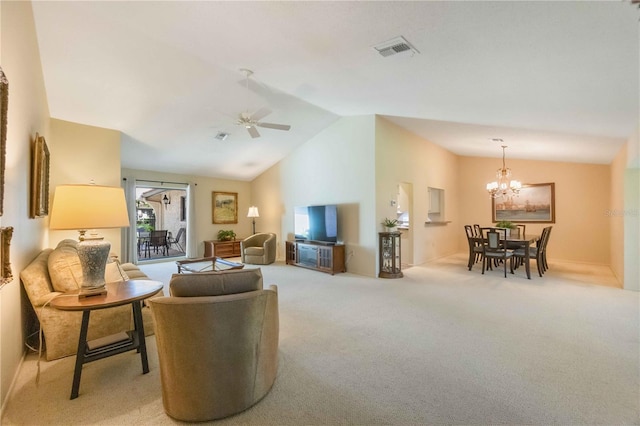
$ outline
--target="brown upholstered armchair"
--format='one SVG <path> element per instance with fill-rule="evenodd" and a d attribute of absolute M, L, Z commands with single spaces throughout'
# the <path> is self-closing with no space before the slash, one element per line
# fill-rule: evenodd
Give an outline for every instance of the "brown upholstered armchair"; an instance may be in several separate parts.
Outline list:
<path fill-rule="evenodd" d="M 277 245 L 276 240 L 276 234 L 270 233 L 257 233 L 241 241 L 241 259 L 242 263 L 255 264 L 265 265 L 275 262 Z"/>
<path fill-rule="evenodd" d="M 273 286 L 266 290 L 262 289 L 262 276 L 259 268 L 187 274 L 174 274 L 170 282 L 171 297 L 161 297 L 149 300 L 156 325 L 156 335 L 164 410 L 170 416 L 181 421 L 198 422 L 221 418 L 243 411 L 256 403 L 268 393 L 276 378 L 278 359 L 279 322 L 277 288 Z"/>

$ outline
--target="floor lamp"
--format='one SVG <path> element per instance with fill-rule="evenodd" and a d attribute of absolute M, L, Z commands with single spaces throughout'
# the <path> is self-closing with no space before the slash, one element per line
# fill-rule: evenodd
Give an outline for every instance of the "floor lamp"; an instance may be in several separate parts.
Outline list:
<path fill-rule="evenodd" d="M 259 217 L 259 212 L 257 207 L 253 206 L 252 205 L 249 209 L 247 217 L 252 218 L 253 231 L 252 235 L 256 234 L 255 223 L 255 218 Z"/>
<path fill-rule="evenodd" d="M 80 290 L 79 297 L 87 297 L 93 295 L 106 294 L 105 281 L 105 269 L 110 250 L 111 244 L 94 231 L 86 233 L 88 230 L 129 227 L 129 220 L 123 188 L 94 185 L 77 185 L 61 185 L 56 188 L 53 200 L 49 227 L 53 230 L 78 230 L 79 234 L 78 253 L 83 274 L 83 280 Z"/>

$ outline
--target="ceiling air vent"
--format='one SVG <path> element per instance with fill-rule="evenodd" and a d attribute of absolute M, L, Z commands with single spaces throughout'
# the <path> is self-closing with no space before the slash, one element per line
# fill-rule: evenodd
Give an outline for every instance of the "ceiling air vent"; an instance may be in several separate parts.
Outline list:
<path fill-rule="evenodd" d="M 229 133 L 222 132 L 218 132 L 215 137 L 217 139 L 223 141 L 227 139 L 229 135 Z"/>
<path fill-rule="evenodd" d="M 386 57 L 405 52 L 411 52 L 413 56 L 413 54 L 420 53 L 416 48 L 411 45 L 404 37 L 400 36 L 395 38 L 379 44 L 373 47 L 381 56 Z"/>

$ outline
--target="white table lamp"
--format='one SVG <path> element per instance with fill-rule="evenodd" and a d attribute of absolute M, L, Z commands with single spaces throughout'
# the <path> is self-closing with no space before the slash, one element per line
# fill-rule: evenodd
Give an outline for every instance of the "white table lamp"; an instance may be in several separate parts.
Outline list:
<path fill-rule="evenodd" d="M 257 207 L 255 206 L 251 206 L 249 209 L 247 216 L 247 217 L 252 218 L 253 232 L 253 234 L 256 234 L 255 225 L 255 218 L 258 217 L 259 217 L 259 212 Z"/>
<path fill-rule="evenodd" d="M 129 227 L 129 221 L 123 188 L 94 185 L 78 185 L 61 185 L 56 188 L 53 200 L 49 227 L 53 230 L 79 230 L 79 236 L 78 253 L 83 273 L 83 281 L 80 291 L 80 295 L 105 294 L 105 269 L 110 250 L 111 244 L 95 233 L 87 233 L 88 230 L 125 227 Z"/>

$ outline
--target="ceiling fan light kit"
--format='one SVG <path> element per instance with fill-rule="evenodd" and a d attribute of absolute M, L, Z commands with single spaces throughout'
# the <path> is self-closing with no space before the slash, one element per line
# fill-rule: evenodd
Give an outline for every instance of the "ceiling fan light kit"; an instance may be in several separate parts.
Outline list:
<path fill-rule="evenodd" d="M 239 118 L 236 123 L 237 124 L 245 127 L 252 138 L 259 138 L 260 135 L 256 127 L 260 127 L 272 129 L 288 131 L 291 127 L 290 125 L 262 122 L 260 120 L 272 112 L 269 108 L 261 108 L 253 114 L 249 114 L 247 106 L 247 111 L 239 113 Z M 240 71 L 245 74 L 246 83 L 247 97 L 249 93 L 249 77 L 254 73 L 250 69 L 241 68 Z"/>

